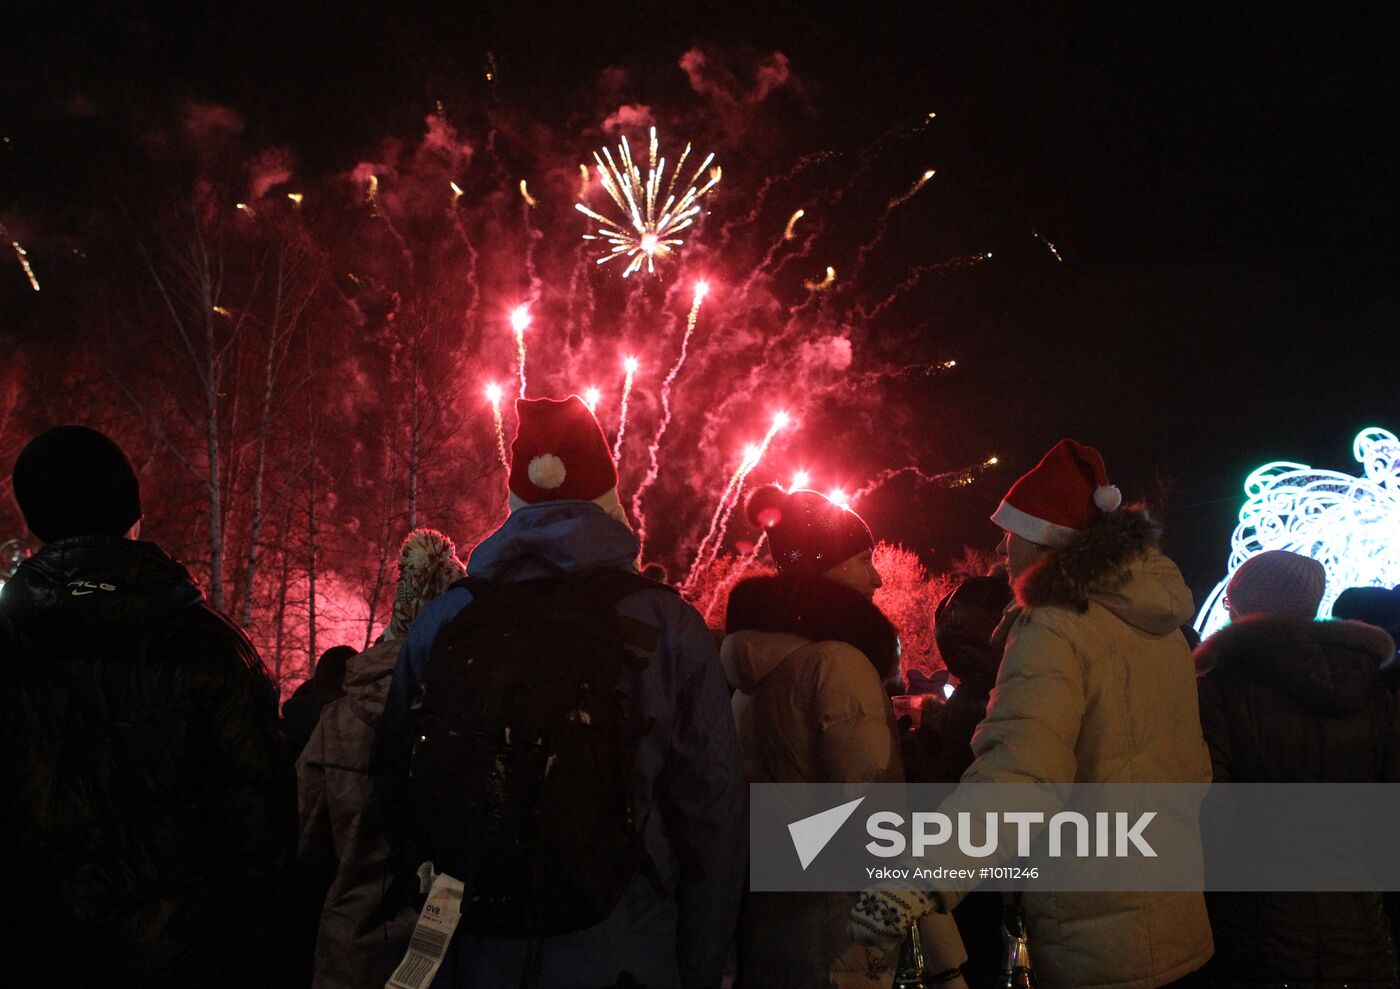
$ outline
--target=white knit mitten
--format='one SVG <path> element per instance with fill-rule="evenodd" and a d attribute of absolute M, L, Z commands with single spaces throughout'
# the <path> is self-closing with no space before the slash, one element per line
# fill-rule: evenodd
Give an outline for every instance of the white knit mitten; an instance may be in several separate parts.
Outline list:
<path fill-rule="evenodd" d="M 848 916 L 848 934 L 856 942 L 887 951 L 892 950 L 900 944 L 910 924 L 938 908 L 937 894 L 897 885 L 884 885 L 863 892 Z"/>

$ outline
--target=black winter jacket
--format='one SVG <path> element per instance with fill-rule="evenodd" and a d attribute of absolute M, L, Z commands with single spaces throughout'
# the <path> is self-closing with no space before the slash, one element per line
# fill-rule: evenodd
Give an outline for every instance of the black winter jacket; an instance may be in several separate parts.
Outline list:
<path fill-rule="evenodd" d="M 294 781 L 289 756 L 276 730 L 276 692 L 249 640 L 205 602 L 186 570 L 153 544 L 105 537 L 78 537 L 49 544 L 24 564 L 0 594 L 0 873 L 0 972 L 15 985 L 265 986 L 281 983 L 286 966 L 285 889 L 296 838 Z"/>
<path fill-rule="evenodd" d="M 1395 650 L 1386 632 L 1357 622 L 1319 622 L 1254 615 L 1231 624 L 1197 648 L 1201 720 L 1217 782 L 1392 782 L 1400 780 L 1400 732 L 1395 696 L 1378 681 L 1378 668 Z M 1209 974 L 1218 984 L 1396 986 L 1396 960 L 1380 893 L 1323 893 L 1215 894 L 1207 897 L 1217 949 Z"/>

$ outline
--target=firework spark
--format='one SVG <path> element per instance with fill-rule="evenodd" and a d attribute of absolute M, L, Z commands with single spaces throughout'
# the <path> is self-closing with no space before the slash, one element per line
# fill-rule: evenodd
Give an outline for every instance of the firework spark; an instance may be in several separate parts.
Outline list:
<path fill-rule="evenodd" d="M 596 387 L 591 386 L 584 390 L 583 399 L 584 403 L 588 408 L 590 412 L 596 415 L 598 406 L 601 400 L 601 391 Z"/>
<path fill-rule="evenodd" d="M 761 443 L 747 445 L 742 461 L 730 479 L 713 514 L 710 526 L 697 551 L 695 561 L 687 578 L 686 586 L 693 586 L 694 580 L 714 562 L 723 543 L 728 523 L 740 499 L 745 482 L 764 457 L 777 434 L 790 424 L 791 418 L 787 412 L 781 411 L 775 414 L 770 428 Z"/>
<path fill-rule="evenodd" d="M 454 181 L 449 181 L 449 185 L 453 194 L 453 198 L 454 204 L 461 198 L 465 191 Z"/>
<path fill-rule="evenodd" d="M 520 193 L 526 204 L 532 208 L 537 206 L 538 202 L 529 192 L 527 184 L 527 180 L 522 178 L 519 185 Z"/>
<path fill-rule="evenodd" d="M 619 258 L 627 258 L 623 278 L 639 270 L 644 263 L 649 273 L 654 273 L 656 259 L 666 257 L 684 243 L 678 234 L 692 225 L 701 210 L 699 202 L 720 180 L 722 174 L 719 166 L 711 167 L 715 155 L 709 153 L 689 178 L 684 192 L 677 199 L 676 191 L 693 146 L 687 144 L 677 163 L 668 183 L 665 179 L 666 161 L 659 158 L 655 127 L 650 129 L 648 167 L 645 179 L 633 160 L 629 144 L 625 136 L 619 146 L 617 162 L 608 147 L 594 153 L 598 178 L 624 219 L 619 221 L 596 212 L 582 202 L 576 203 L 576 209 L 600 225 L 595 231 L 584 235 L 585 240 L 604 242 L 603 251 L 595 263 L 601 265 Z M 708 169 L 708 180 L 702 185 L 697 184 Z"/>
<path fill-rule="evenodd" d="M 526 360 L 527 354 L 525 340 L 525 331 L 531 323 L 531 316 L 525 304 L 517 307 L 511 312 L 510 320 L 517 346 L 518 368 L 518 375 L 520 386 L 519 397 L 524 398 L 526 394 Z"/>
<path fill-rule="evenodd" d="M 789 488 L 790 491 L 807 489 L 810 482 L 810 473 L 804 470 L 799 470 L 793 474 Z"/>
<path fill-rule="evenodd" d="M 646 491 L 658 479 L 660 470 L 659 457 L 660 446 L 672 420 L 671 398 L 673 386 L 686 360 L 689 344 L 696 327 L 701 306 L 709 291 L 708 281 L 700 280 L 695 283 L 692 307 L 689 312 L 678 358 L 663 381 L 660 392 L 661 417 L 656 434 L 649 448 L 649 466 L 648 471 L 634 493 L 632 501 L 632 515 L 637 524 L 638 541 L 645 545 L 646 526 L 645 517 L 642 511 L 642 498 Z"/>
<path fill-rule="evenodd" d="M 287 197 L 294 205 L 294 207 L 300 207 L 304 200 L 304 194 L 300 193 L 288 193 Z"/>
<path fill-rule="evenodd" d="M 506 446 L 501 402 L 503 395 L 503 389 L 496 383 L 489 383 L 485 390 L 485 395 L 492 408 L 498 453 L 502 466 L 509 472 L 509 457 Z"/>
<path fill-rule="evenodd" d="M 804 287 L 813 292 L 821 292 L 827 290 L 835 283 L 836 277 L 836 272 L 834 267 L 828 266 L 823 280 L 819 281 L 813 280 L 808 280 L 804 281 Z"/>
<path fill-rule="evenodd" d="M 27 252 L 21 245 L 18 240 L 11 239 L 11 245 L 20 264 L 34 292 L 41 292 L 40 284 L 29 261 Z M 0 228 L 0 236 L 8 236 L 1 226 Z"/>
<path fill-rule="evenodd" d="M 936 174 L 936 170 L 928 168 L 914 183 L 906 193 L 890 200 L 885 211 L 886 216 L 896 208 L 912 199 Z"/>
<path fill-rule="evenodd" d="M 1064 259 L 1060 252 L 1054 243 L 1034 229 L 1030 232 L 1045 245 L 1057 262 L 1063 263 Z"/>
<path fill-rule="evenodd" d="M 783 237 L 784 240 L 789 241 L 795 237 L 795 227 L 798 221 L 805 216 L 805 209 L 798 209 L 793 213 L 786 226 Z"/>
<path fill-rule="evenodd" d="M 632 391 L 634 376 L 639 364 L 638 360 L 634 357 L 629 356 L 624 361 L 625 376 L 620 406 L 619 424 L 613 451 L 613 457 L 615 464 L 620 462 L 623 442 L 627 425 L 630 395 Z"/>

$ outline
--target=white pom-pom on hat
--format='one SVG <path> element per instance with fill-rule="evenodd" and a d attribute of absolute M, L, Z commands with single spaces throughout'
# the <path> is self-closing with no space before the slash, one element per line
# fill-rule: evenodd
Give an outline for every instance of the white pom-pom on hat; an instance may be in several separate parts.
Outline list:
<path fill-rule="evenodd" d="M 558 457 L 552 454 L 545 454 L 532 458 L 529 463 L 527 474 L 531 483 L 537 487 L 546 490 L 553 490 L 562 486 L 565 480 L 567 472 L 563 461 Z"/>
<path fill-rule="evenodd" d="M 1122 503 L 1122 497 L 1120 489 L 1113 485 L 1103 485 L 1096 488 L 1093 495 L 1093 500 L 1095 504 L 1101 511 L 1106 513 L 1116 511 Z"/>

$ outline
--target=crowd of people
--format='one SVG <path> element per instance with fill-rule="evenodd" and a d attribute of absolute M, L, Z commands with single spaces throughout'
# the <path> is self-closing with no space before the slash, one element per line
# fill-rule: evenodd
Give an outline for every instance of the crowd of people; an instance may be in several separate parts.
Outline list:
<path fill-rule="evenodd" d="M 520 401 L 508 479 L 510 516 L 462 560 L 446 535 L 419 528 L 402 543 L 392 620 L 369 650 L 331 649 L 279 713 L 277 690 L 245 633 L 207 604 L 185 567 L 141 536 L 141 490 L 131 462 L 107 436 L 82 426 L 57 426 L 29 442 L 13 467 L 13 495 L 40 547 L 0 593 L 0 823 L 5 843 L 0 968 L 10 985 L 200 987 L 441 987 L 867 989 L 894 985 L 903 944 L 917 934 L 925 985 L 998 986 L 1008 910 L 1025 929 L 1039 986 L 1132 989 L 1195 985 L 1400 986 L 1389 906 L 1383 893 L 936 893 L 891 887 L 860 894 L 748 892 L 748 783 L 1043 783 L 1400 782 L 1400 720 L 1396 700 L 1397 591 L 1366 587 L 1342 594 L 1329 621 L 1315 619 L 1326 587 L 1322 565 L 1294 553 L 1261 552 L 1238 569 L 1227 588 L 1232 624 L 1192 650 L 1193 598 L 1146 511 L 1124 504 L 1097 450 L 1065 439 L 1010 488 L 991 519 L 1004 532 L 995 569 L 958 585 L 927 618 L 956 689 L 899 719 L 900 638 L 878 606 L 873 533 L 856 513 L 812 491 L 758 487 L 744 506 L 768 544 L 772 571 L 735 583 L 718 630 L 640 560 L 607 442 L 591 411 L 574 397 Z"/>

